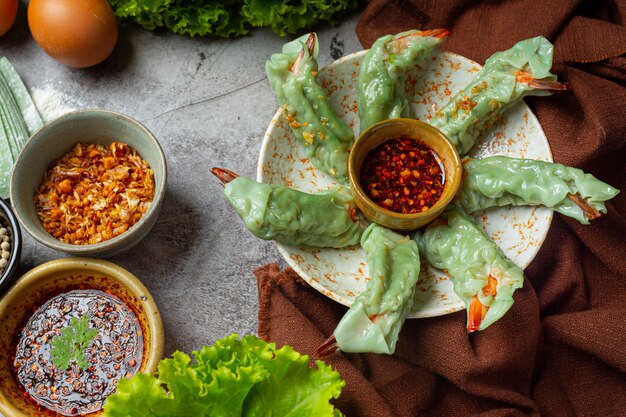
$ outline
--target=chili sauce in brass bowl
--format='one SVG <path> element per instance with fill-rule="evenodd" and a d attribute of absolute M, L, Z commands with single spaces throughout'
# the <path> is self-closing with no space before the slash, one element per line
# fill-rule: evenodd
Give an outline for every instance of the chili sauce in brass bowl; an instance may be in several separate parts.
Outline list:
<path fill-rule="evenodd" d="M 9 417 L 43 417 L 83 415 L 99 417 L 105 415 L 101 408 L 107 397 L 114 392 L 117 381 L 139 373 L 154 373 L 163 354 L 164 342 L 163 326 L 157 306 L 146 287 L 130 272 L 108 261 L 85 258 L 67 258 L 48 262 L 33 269 L 19 278 L 0 301 L 0 414 Z"/>
<path fill-rule="evenodd" d="M 383 121 L 371 126 L 362 133 L 354 144 L 350 154 L 348 166 L 351 189 L 359 209 L 369 220 L 389 228 L 402 231 L 410 231 L 415 230 L 429 223 L 439 216 L 455 195 L 460 185 L 462 172 L 460 159 L 457 151 L 442 132 L 428 124 L 414 119 L 399 118 Z"/>

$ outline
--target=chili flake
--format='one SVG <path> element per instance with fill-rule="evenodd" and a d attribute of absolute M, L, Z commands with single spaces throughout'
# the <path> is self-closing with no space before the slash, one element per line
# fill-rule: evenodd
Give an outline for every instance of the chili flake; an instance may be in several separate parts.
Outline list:
<path fill-rule="evenodd" d="M 380 206 L 392 211 L 405 214 L 419 213 L 432 207 L 440 198 L 444 188 L 444 172 L 438 155 L 430 148 L 422 142 L 403 135 L 399 138 L 392 139 L 372 149 L 366 157 L 361 168 L 361 185 L 371 199 Z"/>
<path fill-rule="evenodd" d="M 121 234 L 138 222 L 147 211 L 154 197 L 154 174 L 147 162 L 134 149 L 123 143 L 114 142 L 107 148 L 101 145 L 77 143 L 71 151 L 50 166 L 34 198 L 38 215 L 45 229 L 53 236 L 63 242 L 78 245 L 94 244 L 108 240 Z"/>

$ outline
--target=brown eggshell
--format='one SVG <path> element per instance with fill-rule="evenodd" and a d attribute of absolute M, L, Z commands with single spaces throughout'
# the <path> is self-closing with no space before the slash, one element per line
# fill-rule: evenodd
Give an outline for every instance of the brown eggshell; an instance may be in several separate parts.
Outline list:
<path fill-rule="evenodd" d="M 28 9 L 28 21 L 32 35 L 41 48 L 49 55 L 63 64 L 72 67 L 81 68 L 93 66 L 101 62 L 110 55 L 116 43 L 118 32 L 116 18 L 110 6 L 106 0 L 31 0 Z"/>
<path fill-rule="evenodd" d="M 0 36 L 2 36 L 8 32 L 13 25 L 16 17 L 18 4 L 17 5 L 17 0 L 0 0 Z"/>

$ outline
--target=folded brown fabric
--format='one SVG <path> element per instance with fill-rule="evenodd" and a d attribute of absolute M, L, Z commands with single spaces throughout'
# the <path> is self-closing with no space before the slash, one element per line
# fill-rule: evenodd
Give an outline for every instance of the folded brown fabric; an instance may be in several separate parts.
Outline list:
<path fill-rule="evenodd" d="M 465 330 L 465 312 L 429 319 L 407 319 L 394 356 L 338 353 L 326 359 L 348 382 L 337 405 L 347 416 L 626 416 L 626 6 L 626 2 L 569 0 L 546 2 L 531 0 L 486 1 L 464 0 L 373 0 L 364 12 L 356 31 L 365 48 L 381 35 L 409 29 L 451 28 L 452 34 L 443 48 L 481 62 L 493 53 L 510 47 L 519 40 L 544 34 L 555 45 L 554 68 L 561 80 L 571 83 L 572 92 L 549 97 L 527 99 L 544 128 L 557 162 L 580 167 L 623 191 L 607 204 L 608 214 L 586 226 L 556 214 L 547 239 L 534 262 L 526 270 L 526 285 L 515 294 L 515 303 L 506 316 L 485 331 L 468 335 Z M 280 345 L 288 344 L 311 356 L 332 331 L 347 309 L 307 286 L 292 270 L 281 271 L 274 264 L 256 270 L 260 295 L 259 335 Z"/>

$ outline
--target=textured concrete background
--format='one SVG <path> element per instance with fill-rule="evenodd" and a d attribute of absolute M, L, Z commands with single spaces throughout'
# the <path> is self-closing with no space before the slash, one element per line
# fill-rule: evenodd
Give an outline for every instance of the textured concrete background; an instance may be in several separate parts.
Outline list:
<path fill-rule="evenodd" d="M 221 187 L 208 170 L 213 166 L 222 166 L 254 177 L 262 138 L 278 105 L 264 73 L 264 62 L 290 38 L 279 38 L 268 30 L 254 30 L 252 35 L 233 40 L 213 39 L 192 39 L 167 33 L 153 33 L 133 25 L 121 25 L 118 43 L 112 57 L 94 68 L 77 70 L 65 67 L 45 55 L 30 36 L 26 20 L 25 7 L 21 7 L 16 25 L 10 33 L 0 39 L 0 56 L 6 56 L 14 64 L 29 89 L 51 86 L 78 103 L 80 108 L 101 108 L 122 112 L 143 122 L 158 138 L 166 153 L 169 170 L 169 182 L 161 216 L 151 234 L 137 247 L 126 254 L 110 259 L 140 277 L 155 298 L 163 317 L 166 334 L 166 355 L 177 349 L 190 351 L 234 332 L 245 334 L 255 333 L 257 324 L 257 290 L 252 270 L 268 262 L 284 263 L 273 243 L 262 241 L 251 235 L 222 196 Z M 341 56 L 362 49 L 353 31 L 359 13 L 353 13 L 340 26 L 315 28 L 320 38 L 320 66 L 324 65 Z M 26 235 L 22 261 L 22 272 L 47 261 L 69 255 L 49 250 Z"/>

